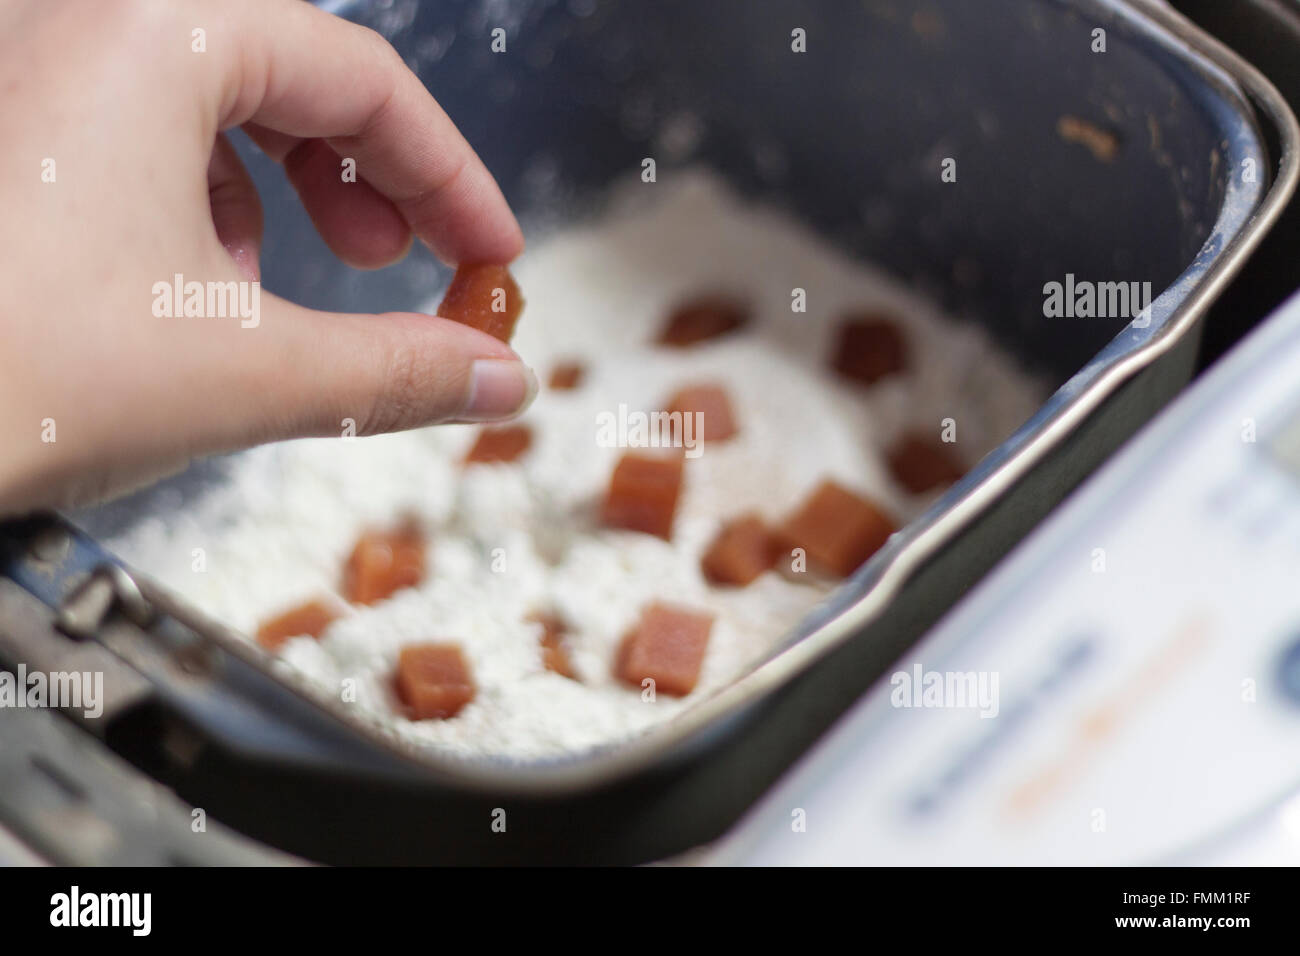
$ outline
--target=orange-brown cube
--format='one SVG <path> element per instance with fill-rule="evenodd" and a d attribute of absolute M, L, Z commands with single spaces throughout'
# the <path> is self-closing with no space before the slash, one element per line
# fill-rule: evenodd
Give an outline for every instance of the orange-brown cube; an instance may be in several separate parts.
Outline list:
<path fill-rule="evenodd" d="M 720 386 L 707 384 L 688 387 L 677 392 L 669 401 L 667 411 L 671 413 L 692 414 L 699 415 L 697 429 L 694 433 L 698 439 L 706 441 L 721 441 L 734 436 L 737 430 L 732 408 L 727 392 Z"/>
<path fill-rule="evenodd" d="M 509 342 L 524 304 L 522 296 L 507 267 L 500 265 L 460 265 L 438 309 L 437 315 L 476 328 L 505 342 Z"/>
<path fill-rule="evenodd" d="M 913 493 L 921 493 L 950 485 L 962 477 L 964 470 L 954 454 L 945 444 L 933 441 L 914 433 L 907 433 L 891 449 L 888 456 L 889 467 L 896 480 Z"/>
<path fill-rule="evenodd" d="M 541 624 L 543 631 L 540 640 L 543 664 L 546 669 L 576 681 L 577 676 L 572 666 L 564 641 L 568 631 L 567 625 L 558 615 L 548 612 L 536 612 L 529 615 L 527 620 Z"/>
<path fill-rule="evenodd" d="M 465 459 L 466 464 L 475 463 L 499 463 L 515 461 L 531 446 L 532 434 L 530 429 L 523 425 L 509 425 L 500 427 L 482 429 Z"/>
<path fill-rule="evenodd" d="M 841 577 L 849 575 L 881 547 L 895 529 L 891 520 L 874 504 L 831 480 L 824 480 L 807 500 L 777 528 L 775 535 L 780 547 L 788 553 L 795 548 L 802 548 L 811 567 Z"/>
<path fill-rule="evenodd" d="M 552 369 L 548 383 L 550 388 L 554 390 L 572 390 L 579 386 L 585 374 L 585 366 L 580 361 L 564 361 L 556 364 Z"/>
<path fill-rule="evenodd" d="M 424 578 L 425 548 L 423 538 L 413 525 L 405 525 L 393 531 L 367 531 L 359 539 L 345 566 L 343 592 L 350 602 L 369 605 L 386 598 L 398 590 L 419 584 Z"/>
<path fill-rule="evenodd" d="M 467 664 L 459 646 L 452 643 L 430 643 L 407 646 L 400 651 L 396 679 L 397 692 L 413 720 L 442 719 L 452 717 L 474 698 L 476 690 Z"/>
<path fill-rule="evenodd" d="M 749 514 L 733 520 L 724 526 L 702 558 L 702 570 L 706 578 L 714 584 L 744 586 L 749 584 L 765 571 L 773 567 L 777 558 L 777 552 L 769 530 L 757 515 Z"/>
<path fill-rule="evenodd" d="M 641 687 L 646 679 L 654 680 L 655 691 L 677 696 L 689 694 L 696 687 L 714 616 L 663 603 L 655 602 L 643 609 L 639 622 L 624 638 L 616 664 L 616 676 L 630 684 Z"/>
<path fill-rule="evenodd" d="M 290 609 L 262 624 L 257 631 L 257 641 L 267 650 L 276 650 L 290 638 L 303 635 L 319 638 L 325 629 L 339 616 L 335 609 L 324 601 L 316 599 Z"/>
<path fill-rule="evenodd" d="M 872 316 L 856 316 L 845 319 L 840 325 L 831 361 L 833 368 L 843 376 L 865 384 L 871 384 L 887 376 L 902 371 L 907 365 L 906 343 L 899 328 L 892 321 Z"/>
<path fill-rule="evenodd" d="M 613 471 L 601 512 L 601 522 L 608 527 L 639 531 L 670 540 L 675 512 L 682 484 L 684 456 L 680 453 L 654 456 L 628 452 L 622 457 Z"/>
<path fill-rule="evenodd" d="M 661 331 L 657 341 L 662 345 L 677 347 L 688 347 L 726 334 L 744 326 L 749 321 L 749 312 L 745 305 L 733 299 L 719 296 L 704 296 L 684 303 L 676 308 Z"/>

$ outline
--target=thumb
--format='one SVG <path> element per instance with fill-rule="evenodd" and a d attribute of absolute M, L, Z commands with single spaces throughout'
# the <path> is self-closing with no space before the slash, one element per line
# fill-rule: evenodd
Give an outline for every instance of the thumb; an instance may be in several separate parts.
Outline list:
<path fill-rule="evenodd" d="M 234 444 L 298 437 L 339 435 L 351 421 L 358 435 L 376 434 L 447 422 L 483 422 L 513 417 L 527 408 L 537 393 L 537 378 L 509 346 L 478 330 L 444 318 L 417 313 L 355 314 L 316 312 L 269 294 L 262 294 L 257 327 L 240 329 L 238 334 L 262 339 L 249 342 L 248 354 L 258 356 L 242 377 L 258 396 L 260 409 L 243 409 L 250 420 L 232 422 Z"/>

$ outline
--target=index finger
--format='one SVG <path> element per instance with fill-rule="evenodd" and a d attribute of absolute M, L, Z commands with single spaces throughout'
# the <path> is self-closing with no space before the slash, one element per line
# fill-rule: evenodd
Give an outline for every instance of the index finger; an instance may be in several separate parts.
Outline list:
<path fill-rule="evenodd" d="M 394 203 L 416 233 L 443 261 L 508 263 L 522 251 L 523 235 L 495 180 L 443 110 L 388 42 L 375 32 L 331 15 L 299 0 L 239 0 L 220 6 L 222 44 L 209 41 L 209 49 L 227 56 L 215 117 L 220 130 L 250 122 L 298 138 L 324 138 L 340 156 L 355 159 L 358 175 Z"/>

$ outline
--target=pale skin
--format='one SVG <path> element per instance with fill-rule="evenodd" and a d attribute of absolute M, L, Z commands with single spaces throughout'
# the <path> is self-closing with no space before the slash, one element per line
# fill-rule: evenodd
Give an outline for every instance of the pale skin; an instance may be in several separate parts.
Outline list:
<path fill-rule="evenodd" d="M 382 37 L 296 0 L 10 0 L 0 6 L 0 109 L 6 136 L 0 159 L 0 487 L 0 515 L 99 501 L 180 469 L 194 458 L 290 437 L 341 435 L 349 418 L 360 436 L 443 422 L 497 420 L 519 413 L 535 395 L 535 378 L 509 346 L 463 325 L 421 313 L 353 314 L 315 312 L 261 291 L 259 325 L 243 329 L 238 319 L 154 316 L 152 287 L 177 273 L 202 283 L 258 279 L 262 213 L 254 188 L 223 131 L 241 127 L 284 168 L 321 235 L 340 260 L 356 268 L 377 268 L 400 260 L 418 240 L 447 262 L 511 262 L 523 249 L 521 231 L 492 177 L 427 90 Z M 356 159 L 357 183 L 343 182 L 342 156 Z M 203 29 L 206 52 L 193 51 L 195 28 Z"/>

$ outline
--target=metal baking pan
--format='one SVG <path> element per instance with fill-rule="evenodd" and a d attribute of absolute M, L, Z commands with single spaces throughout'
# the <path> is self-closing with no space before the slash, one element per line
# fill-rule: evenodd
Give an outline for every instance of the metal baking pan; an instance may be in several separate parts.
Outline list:
<path fill-rule="evenodd" d="M 913 641 L 1045 513 L 1189 379 L 1204 313 L 1288 202 L 1297 184 L 1297 123 L 1275 90 L 1251 67 L 1156 0 L 873 0 L 792 4 L 747 2 L 428 4 L 396 0 L 325 5 L 386 34 L 416 68 L 492 169 L 526 225 L 564 221 L 589 209 L 607 183 L 638 168 L 663 121 L 688 112 L 705 132 L 685 162 L 710 164 L 743 193 L 785 206 L 850 252 L 881 264 L 990 331 L 1005 347 L 1061 385 L 1036 415 L 849 580 L 768 660 L 670 723 L 621 746 L 538 765 L 471 764 L 396 744 L 269 670 L 261 652 L 140 575 L 122 576 L 94 540 L 220 479 L 220 463 L 206 462 L 159 488 L 72 518 L 82 531 L 46 515 L 8 524 L 1 537 L 0 658 L 32 662 L 98 653 L 111 674 L 106 717 L 85 729 L 233 829 L 297 854 L 330 862 L 627 862 L 659 859 L 714 838 Z M 316 307 L 362 311 L 412 308 L 435 292 L 446 273 L 419 251 L 395 268 L 365 275 L 336 266 L 268 160 L 247 154 L 267 208 L 263 279 L 273 291 Z M 1149 281 L 1158 293 L 1144 322 L 1043 318 L 1043 284 L 1072 274 L 1101 281 Z M 1104 132 L 1111 148 L 1099 151 L 1060 133 L 1063 116 Z M 959 157 L 959 182 L 942 184 L 937 165 L 943 156 Z M 491 52 L 490 30 L 505 28 L 509 53 Z M 806 31 L 807 53 L 791 51 L 792 29 Z M 506 810 L 506 832 L 491 827 L 497 808 Z M 50 625 L 61 608 L 63 634 Z"/>

